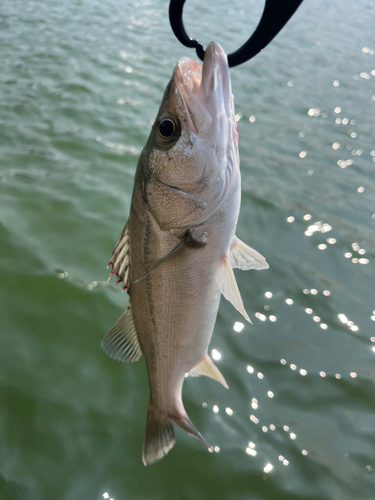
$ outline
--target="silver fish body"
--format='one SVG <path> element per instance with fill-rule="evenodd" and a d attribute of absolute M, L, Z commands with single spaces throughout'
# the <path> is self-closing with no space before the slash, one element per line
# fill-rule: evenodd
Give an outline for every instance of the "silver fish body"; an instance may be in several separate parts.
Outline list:
<path fill-rule="evenodd" d="M 125 313 L 103 339 L 102 347 L 112 358 L 132 363 L 145 354 L 150 388 L 150 396 L 142 461 L 147 465 L 159 460 L 172 448 L 175 442 L 173 424 L 177 425 L 208 445 L 189 419 L 184 408 L 181 393 L 185 375 L 205 375 L 220 381 L 224 387 L 228 387 L 224 378 L 207 354 L 222 293 L 250 321 L 245 311 L 234 276 L 233 268 L 250 269 L 266 269 L 268 265 L 262 256 L 236 238 L 235 233 L 240 206 L 240 176 L 236 126 L 227 57 L 218 43 L 211 43 L 207 48 L 203 66 L 184 57 L 178 62 L 166 91 L 148 141 L 139 159 L 135 180 L 129 220 L 114 249 L 111 260 L 112 271 L 129 291 L 130 299 Z"/>

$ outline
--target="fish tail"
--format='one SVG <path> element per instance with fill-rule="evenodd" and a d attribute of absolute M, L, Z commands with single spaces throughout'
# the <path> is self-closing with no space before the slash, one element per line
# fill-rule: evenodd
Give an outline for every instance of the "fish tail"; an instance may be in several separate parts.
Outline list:
<path fill-rule="evenodd" d="M 196 438 L 204 444 L 207 448 L 211 448 L 211 447 L 196 428 L 189 418 L 185 411 L 184 410 L 184 414 L 182 417 L 174 418 L 173 420 L 175 424 L 176 424 L 182 429 L 187 432 L 191 435 Z"/>
<path fill-rule="evenodd" d="M 167 416 L 160 415 L 154 408 L 150 400 L 148 407 L 148 412 L 146 424 L 146 428 L 143 446 L 142 459 L 144 465 L 149 465 L 163 458 L 173 447 L 175 443 L 175 439 L 172 420 Z"/>
<path fill-rule="evenodd" d="M 173 447 L 176 442 L 173 427 L 173 423 L 177 425 L 182 429 L 202 442 L 207 448 L 211 448 L 207 442 L 195 427 L 189 418 L 184 409 L 182 414 L 175 416 L 163 415 L 157 412 L 150 401 L 148 407 L 148 411 L 144 441 L 143 445 L 142 460 L 144 465 L 150 465 L 164 457 Z"/>

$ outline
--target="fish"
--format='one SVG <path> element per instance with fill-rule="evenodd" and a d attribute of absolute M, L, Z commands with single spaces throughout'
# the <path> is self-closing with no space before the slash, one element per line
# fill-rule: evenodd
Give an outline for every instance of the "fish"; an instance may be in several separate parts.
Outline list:
<path fill-rule="evenodd" d="M 237 285 L 233 269 L 267 269 L 268 265 L 264 257 L 236 237 L 236 227 L 240 209 L 241 187 L 236 119 L 227 56 L 219 43 L 212 42 L 207 46 L 203 64 L 184 56 L 178 61 L 166 89 L 148 140 L 139 158 L 135 176 L 129 218 L 113 250 L 110 262 L 111 272 L 129 293 L 129 300 L 125 311 L 101 342 L 102 349 L 114 360 L 131 363 L 145 356 L 150 392 L 142 457 L 143 465 L 150 465 L 165 456 L 175 444 L 174 424 L 210 447 L 189 418 L 182 402 L 182 387 L 186 376 L 208 376 L 228 388 L 227 382 L 208 354 L 208 350 L 222 294 L 250 322 Z"/>

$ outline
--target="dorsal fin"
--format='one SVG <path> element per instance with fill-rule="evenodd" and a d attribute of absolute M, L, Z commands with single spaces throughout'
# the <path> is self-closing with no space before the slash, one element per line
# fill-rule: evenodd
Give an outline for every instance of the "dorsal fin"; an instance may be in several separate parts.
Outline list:
<path fill-rule="evenodd" d="M 252 323 L 244 308 L 243 302 L 237 284 L 231 264 L 228 257 L 226 255 L 223 260 L 222 271 L 221 291 L 225 298 L 232 303 L 232 304 L 244 317 L 248 322 Z"/>
<path fill-rule="evenodd" d="M 224 387 L 228 389 L 228 385 L 223 376 L 208 354 L 200 363 L 189 372 L 189 376 L 197 377 L 196 376 L 204 375 L 213 379 L 221 383 Z"/>
<path fill-rule="evenodd" d="M 125 312 L 117 321 L 110 331 L 105 336 L 102 341 L 101 346 L 105 353 L 112 358 L 121 362 L 132 363 L 137 361 L 142 357 L 142 352 L 133 320 L 131 304 L 130 301 Z"/>
<path fill-rule="evenodd" d="M 230 261 L 232 268 L 238 268 L 242 270 L 248 270 L 253 269 L 260 270 L 270 268 L 264 257 L 255 250 L 243 242 L 234 235 L 232 242 L 230 252 Z"/>
<path fill-rule="evenodd" d="M 119 282 L 123 282 L 123 289 L 129 288 L 129 242 L 128 221 L 123 230 L 114 247 L 108 267 L 112 265 L 112 269 L 109 276 L 108 281 L 114 273 L 117 276 L 116 287 Z"/>

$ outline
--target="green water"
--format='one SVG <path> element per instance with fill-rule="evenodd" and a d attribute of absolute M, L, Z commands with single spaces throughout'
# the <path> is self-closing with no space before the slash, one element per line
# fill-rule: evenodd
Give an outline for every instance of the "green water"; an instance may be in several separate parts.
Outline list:
<path fill-rule="evenodd" d="M 177 58 L 194 54 L 178 44 L 168 27 L 166 0 L 40 0 L 2 0 L 0 12 L 0 320 L 0 500 L 101 500 L 107 497 L 116 500 L 375 500 L 375 311 L 375 179 L 375 8 L 373 0 L 306 0 L 288 26 L 262 54 L 232 72 L 239 133 L 243 187 L 238 236 L 266 256 L 270 270 L 236 273 L 244 302 L 254 324 L 235 329 L 243 318 L 223 299 L 210 348 L 219 351 L 217 364 L 230 385 L 229 392 L 209 379 L 187 379 L 183 389 L 184 403 L 193 422 L 215 449 L 212 454 L 178 428 L 176 448 L 158 464 L 145 468 L 140 461 L 148 392 L 144 360 L 130 367 L 111 360 L 100 350 L 100 341 L 124 309 L 128 297 L 107 281 L 107 261 L 128 214 L 135 166 Z M 205 44 L 216 38 L 229 53 L 244 42 L 258 21 L 264 3 L 260 1 L 202 2 L 188 0 L 185 8 L 187 30 Z"/>

